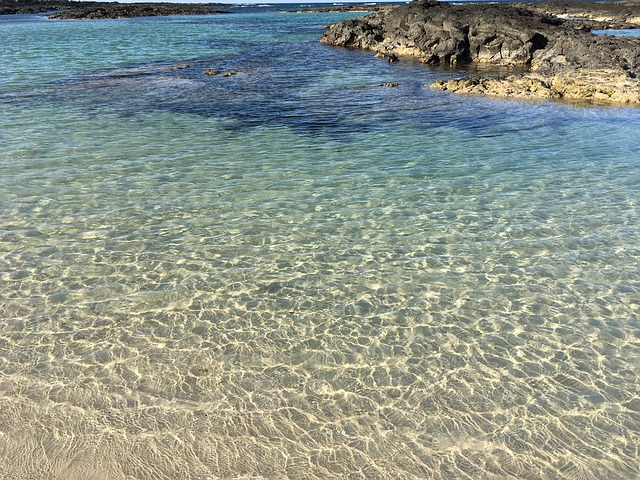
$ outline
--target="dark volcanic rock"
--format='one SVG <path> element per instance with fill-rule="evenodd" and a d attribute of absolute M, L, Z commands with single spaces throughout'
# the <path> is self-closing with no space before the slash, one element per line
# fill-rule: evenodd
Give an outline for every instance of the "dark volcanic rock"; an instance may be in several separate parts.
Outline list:
<path fill-rule="evenodd" d="M 546 47 L 553 26 L 561 24 L 561 20 L 534 14 L 528 10 L 502 5 L 453 5 L 431 1 L 419 0 L 389 11 L 332 25 L 322 38 L 325 43 L 421 57 L 426 63 L 439 63 L 454 64 L 462 62 L 481 61 L 505 65 L 530 64 L 536 50 Z"/>
<path fill-rule="evenodd" d="M 512 5 L 480 4 L 454 5 L 426 0 L 414 0 L 412 3 L 357 19 L 348 20 L 329 26 L 322 39 L 327 44 L 367 49 L 386 55 L 409 55 L 419 57 L 424 63 L 453 65 L 471 62 L 505 66 L 522 66 L 528 73 L 499 80 L 476 79 L 469 82 L 439 82 L 434 87 L 454 91 L 528 97 L 595 99 L 616 102 L 640 103 L 640 84 L 637 78 L 640 71 L 640 39 L 632 38 L 596 36 L 587 31 L 575 28 L 571 21 Z M 565 88 L 565 81 L 571 82 L 571 88 Z"/>
<path fill-rule="evenodd" d="M 62 10 L 72 8 L 78 3 L 68 0 L 0 0 L 0 15 L 15 14 L 33 14 L 56 10 Z M 85 5 L 92 3 L 86 1 Z"/>
<path fill-rule="evenodd" d="M 283 10 L 283 12 L 300 13 L 316 13 L 339 12 L 345 12 L 366 13 L 375 12 L 392 8 L 391 4 L 378 5 L 366 4 L 354 4 L 352 5 L 335 5 L 328 7 L 311 7 L 295 10 Z"/>
<path fill-rule="evenodd" d="M 49 18 L 56 19 L 70 20 L 75 19 L 111 19 L 141 17 L 156 16 L 187 15 L 203 15 L 219 13 L 224 13 L 215 9 L 215 4 L 182 4 L 160 3 L 148 3 L 120 4 L 116 2 L 107 2 L 103 3 L 97 3 L 87 6 L 74 6 L 74 8 L 49 15 Z"/>
<path fill-rule="evenodd" d="M 224 13 L 216 9 L 225 6 L 224 4 L 205 3 L 201 4 L 157 3 L 145 3 L 123 4 L 116 2 L 103 2 L 64 0 L 0 0 L 0 14 L 30 14 L 50 12 L 55 11 L 56 13 L 50 14 L 49 18 L 60 19 L 103 19 L 124 18 L 146 16 L 192 15 Z"/>

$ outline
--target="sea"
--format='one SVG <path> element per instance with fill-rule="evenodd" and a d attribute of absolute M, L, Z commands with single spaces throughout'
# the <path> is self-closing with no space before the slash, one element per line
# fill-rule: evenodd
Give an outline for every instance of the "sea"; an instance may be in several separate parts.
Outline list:
<path fill-rule="evenodd" d="M 430 67 L 407 58 L 392 64 L 367 52 L 320 44 L 325 25 L 363 13 L 293 13 L 299 5 L 231 6 L 224 15 L 54 22 L 43 15 L 0 16 L 0 479 L 67 480 L 357 479 L 634 480 L 640 472 L 640 114 L 637 108 L 459 96 L 429 88 L 431 82 L 465 75 L 463 69 Z"/>

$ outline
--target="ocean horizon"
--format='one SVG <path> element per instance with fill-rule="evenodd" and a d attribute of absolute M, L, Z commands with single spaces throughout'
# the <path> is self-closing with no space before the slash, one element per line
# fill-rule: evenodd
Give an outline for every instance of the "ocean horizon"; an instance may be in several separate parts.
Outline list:
<path fill-rule="evenodd" d="M 366 51 L 330 47 L 319 42 L 326 25 L 359 13 L 287 13 L 280 5 L 235 7 L 230 14 L 57 22 L 40 15 L 0 15 L 0 332 L 0 479 L 189 480 L 248 478 L 631 480 L 640 471 L 640 168 L 638 152 L 640 108 L 459 96 L 428 88 L 433 81 L 466 75 L 465 69 L 432 67 L 407 58 L 391 64 Z"/>

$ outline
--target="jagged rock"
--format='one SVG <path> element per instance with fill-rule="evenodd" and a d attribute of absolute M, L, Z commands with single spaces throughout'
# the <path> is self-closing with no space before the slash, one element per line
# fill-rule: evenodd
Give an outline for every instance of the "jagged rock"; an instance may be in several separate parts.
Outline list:
<path fill-rule="evenodd" d="M 427 0 L 415 0 L 409 4 L 361 18 L 344 21 L 330 26 L 321 39 L 326 44 L 367 49 L 386 55 L 412 55 L 429 64 L 448 64 L 479 63 L 522 68 L 524 73 L 501 78 L 466 79 L 435 83 L 433 87 L 450 91 L 535 98 L 586 99 L 600 101 L 639 103 L 640 82 L 637 77 L 640 72 L 640 38 L 630 38 L 596 36 L 587 31 L 574 28 L 569 21 L 512 5 L 480 4 L 455 5 Z"/>
<path fill-rule="evenodd" d="M 560 24 L 561 20 L 535 15 L 531 11 L 504 5 L 454 5 L 426 0 L 417 0 L 409 4 L 361 18 L 350 20 L 333 25 L 325 32 L 322 41 L 329 44 L 370 49 L 378 52 L 417 56 L 427 63 L 438 64 L 454 64 L 475 61 L 507 65 L 526 64 L 530 63 L 535 50 L 545 47 L 548 41 L 545 34 L 554 25 Z"/>
<path fill-rule="evenodd" d="M 581 102 L 585 101 L 597 103 L 635 105 L 640 104 L 640 91 L 636 82 L 626 76 L 621 71 L 611 70 L 592 71 L 584 69 L 569 73 L 545 76 L 534 73 L 529 73 L 521 75 L 512 75 L 502 78 L 463 78 L 446 81 L 437 81 L 429 86 L 435 89 L 461 94 L 494 96 L 499 97 L 510 97 L 528 99 L 542 99 Z"/>

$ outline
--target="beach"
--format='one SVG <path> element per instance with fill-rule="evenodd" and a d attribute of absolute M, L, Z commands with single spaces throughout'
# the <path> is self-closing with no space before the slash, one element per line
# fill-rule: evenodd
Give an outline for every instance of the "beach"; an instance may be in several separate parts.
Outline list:
<path fill-rule="evenodd" d="M 303 5 L 225 6 L 225 14 L 61 21 L 39 14 L 0 15 L 4 51 L 0 67 L 0 375 L 0 478 L 87 480 L 194 480 L 235 478 L 464 479 L 636 479 L 640 425 L 640 249 L 638 137 L 640 109 L 626 106 L 452 94 L 429 85 L 468 76 L 473 65 L 426 65 L 416 57 L 389 62 L 368 50 L 332 46 L 320 41 L 328 26 L 365 13 L 331 11 L 296 13 Z"/>

